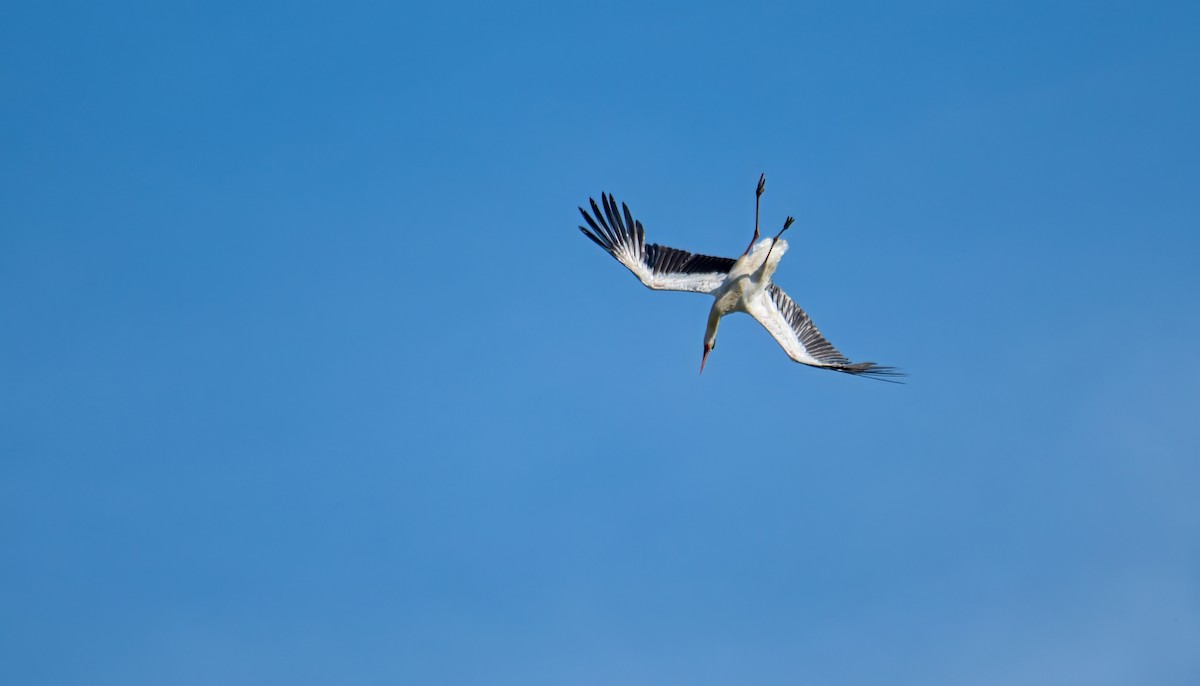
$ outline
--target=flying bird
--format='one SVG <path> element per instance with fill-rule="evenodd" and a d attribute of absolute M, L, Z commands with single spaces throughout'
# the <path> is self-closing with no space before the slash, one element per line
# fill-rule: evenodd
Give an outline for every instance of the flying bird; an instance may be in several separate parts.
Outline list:
<path fill-rule="evenodd" d="M 616 200 L 606 193 L 602 194 L 600 206 L 589 198 L 592 214 L 580 206 L 580 211 L 589 228 L 579 227 L 582 232 L 632 272 L 643 284 L 652 289 L 705 293 L 715 298 L 708 316 L 701 367 L 702 374 L 708 356 L 715 347 L 717 331 L 721 318 L 733 312 L 746 312 L 766 328 L 792 360 L 809 366 L 888 381 L 905 375 L 895 368 L 868 362 L 853 363 L 830 343 L 815 326 L 809 316 L 771 279 L 789 246 L 781 235 L 793 224 L 793 217 L 787 217 L 782 229 L 772 238 L 759 239 L 759 205 L 766 185 L 764 174 L 757 185 L 754 235 L 744 253 L 736 259 L 695 254 L 656 244 L 646 244 L 642 223 L 633 218 L 624 202 L 619 209 Z"/>

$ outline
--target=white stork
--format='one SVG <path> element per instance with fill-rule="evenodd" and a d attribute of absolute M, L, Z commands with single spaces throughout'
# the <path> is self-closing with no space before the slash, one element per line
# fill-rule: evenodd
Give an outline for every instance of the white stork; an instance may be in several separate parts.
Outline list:
<path fill-rule="evenodd" d="M 591 229 L 580 226 L 581 231 L 625 266 L 650 289 L 706 293 L 716 298 L 708 317 L 701 367 L 702 374 L 707 357 L 714 347 L 720 318 L 733 312 L 748 313 L 760 322 L 794 361 L 814 367 L 890 381 L 904 374 L 896 369 L 869 362 L 853 363 L 829 343 L 815 326 L 810 318 L 771 278 L 788 247 L 787 241 L 779 238 L 795 221 L 789 215 L 778 235 L 759 242 L 759 203 L 766 182 L 763 174 L 757 185 L 754 235 L 744 254 L 736 259 L 699 255 L 656 244 L 646 245 L 642 223 L 634 220 L 627 205 L 622 204 L 623 212 L 619 211 L 615 199 L 607 194 L 602 194 L 603 211 L 589 198 L 594 217 L 581 207 L 580 212 Z"/>

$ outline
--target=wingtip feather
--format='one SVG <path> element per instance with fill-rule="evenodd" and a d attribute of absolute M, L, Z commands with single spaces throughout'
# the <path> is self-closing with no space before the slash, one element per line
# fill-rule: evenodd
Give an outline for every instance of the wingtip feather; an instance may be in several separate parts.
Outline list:
<path fill-rule="evenodd" d="M 905 372 L 894 367 L 879 365 L 872 362 L 863 362 L 837 366 L 831 368 L 841 372 L 891 383 L 904 384 L 900 379 L 908 376 Z"/>

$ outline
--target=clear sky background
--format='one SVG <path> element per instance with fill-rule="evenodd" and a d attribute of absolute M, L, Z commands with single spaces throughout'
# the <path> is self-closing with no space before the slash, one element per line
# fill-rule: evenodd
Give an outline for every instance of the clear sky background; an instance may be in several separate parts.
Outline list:
<path fill-rule="evenodd" d="M 1200 10 L 1185 2 L 475 4 L 358 2 L 16 3 L 0 11 L 0 675 L 11 684 L 1080 684 L 1200 684 L 1200 133 Z M 708 298 L 650 291 L 579 233 L 576 206 L 606 190 L 627 201 L 653 241 L 709 254 L 737 255 L 752 233 L 754 182 L 765 171 L 764 226 L 798 217 L 777 279 L 846 355 L 907 369 L 903 387 L 796 366 L 751 318 L 728 318 L 704 376 L 698 375 Z"/>

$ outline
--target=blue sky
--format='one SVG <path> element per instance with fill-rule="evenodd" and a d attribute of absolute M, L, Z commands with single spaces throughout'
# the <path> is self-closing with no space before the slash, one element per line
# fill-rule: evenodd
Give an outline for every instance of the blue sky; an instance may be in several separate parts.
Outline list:
<path fill-rule="evenodd" d="M 1192 684 L 1200 680 L 1200 368 L 1200 276 L 1199 12 L 1187 3 L 624 3 L 608 4 L 198 3 L 10 3 L 0 10 L 0 662 L 12 683 L 227 684 Z M 765 171 L 764 226 L 797 216 L 777 279 L 846 355 L 906 368 L 910 384 L 898 387 L 795 366 L 749 317 L 727 319 L 703 377 L 697 374 L 708 301 L 697 295 L 649 292 L 578 232 L 576 206 L 606 190 L 628 203 L 653 241 L 710 254 L 736 255 L 752 232 L 754 182 Z"/>

